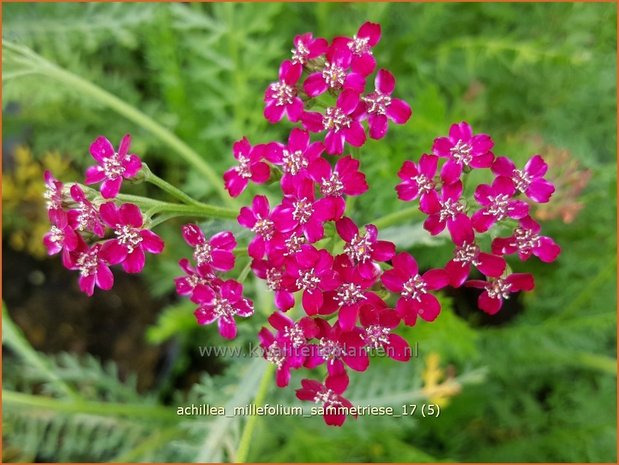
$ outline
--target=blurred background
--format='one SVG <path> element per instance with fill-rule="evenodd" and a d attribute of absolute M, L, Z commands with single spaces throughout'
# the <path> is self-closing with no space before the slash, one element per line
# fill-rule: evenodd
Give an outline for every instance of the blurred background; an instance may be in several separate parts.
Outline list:
<path fill-rule="evenodd" d="M 449 461 L 616 462 L 616 4 L 144 4 L 3 4 L 3 461 L 217 461 L 222 460 L 330 462 Z M 352 380 L 350 398 L 363 404 L 398 406 L 429 401 L 442 406 L 440 418 L 361 417 L 339 429 L 327 428 L 321 418 L 259 417 L 248 444 L 246 418 L 176 416 L 176 406 L 195 402 L 219 406 L 251 403 L 265 365 L 263 360 L 199 356 L 198 346 L 223 344 L 215 327 L 197 327 L 191 304 L 177 298 L 172 287 L 179 257 L 190 255 L 179 234 L 180 219 L 158 228 L 167 245 L 164 255 L 149 257 L 145 273 L 130 277 L 117 272 L 114 290 L 88 298 L 79 292 L 76 275 L 63 269 L 57 257 L 47 258 L 40 239 L 48 227 L 43 198 L 43 171 L 48 168 L 63 181 L 79 180 L 90 161 L 89 142 L 102 133 L 116 144 L 127 131 L 133 135 L 133 148 L 155 172 L 202 200 L 218 203 L 213 187 L 148 125 L 154 120 L 190 146 L 219 174 L 232 165 L 231 142 L 247 135 L 255 143 L 285 138 L 289 124 L 270 126 L 262 117 L 264 88 L 277 78 L 278 63 L 289 56 L 294 34 L 311 31 L 320 36 L 352 35 L 365 20 L 381 22 L 383 35 L 374 52 L 380 66 L 391 70 L 397 79 L 396 94 L 409 102 L 415 114 L 405 127 L 391 127 L 386 140 L 369 142 L 359 154 L 372 191 L 355 202 L 353 217 L 363 223 L 403 207 L 395 199 L 396 172 L 406 158 L 416 160 L 454 122 L 469 120 L 475 131 L 492 134 L 497 154 L 511 156 L 521 166 L 534 152 L 544 155 L 557 190 L 550 204 L 535 208 L 534 215 L 564 251 L 554 264 L 512 261 L 513 269 L 535 273 L 536 291 L 510 300 L 496 317 L 488 317 L 475 308 L 476 293 L 463 290 L 443 294 L 443 314 L 431 326 L 423 322 L 402 332 L 420 351 L 408 365 L 377 359 L 366 373 Z M 423 267 L 440 266 L 452 256 L 449 244 L 428 238 L 417 223 L 389 227 L 381 233 L 415 255 Z M 256 344 L 256 333 L 273 307 L 265 290 L 253 281 L 246 283 L 258 309 L 254 318 L 240 325 L 240 338 L 230 345 Z M 300 379 L 295 377 L 287 390 L 269 389 L 266 402 L 298 405 L 292 394 Z M 238 229 L 234 222 L 205 222 L 205 230 Z M 133 194 L 159 195 L 142 184 L 128 188 Z M 249 189 L 240 200 L 246 203 L 257 190 Z M 128 118 L 127 107 L 139 110 L 139 117 Z"/>

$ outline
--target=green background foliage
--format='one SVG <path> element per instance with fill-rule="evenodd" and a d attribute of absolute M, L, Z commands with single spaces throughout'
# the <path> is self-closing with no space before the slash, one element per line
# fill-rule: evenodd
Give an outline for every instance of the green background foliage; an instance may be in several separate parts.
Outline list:
<path fill-rule="evenodd" d="M 394 398 L 422 402 L 424 358 L 434 352 L 462 383 L 462 391 L 450 398 L 439 418 L 361 418 L 347 421 L 342 429 L 327 429 L 320 418 L 258 417 L 247 457 L 249 461 L 383 461 L 577 461 L 616 462 L 616 4 L 370 4 L 61 4 L 4 4 L 3 37 L 120 98 L 177 135 L 219 174 L 232 165 L 231 143 L 245 135 L 254 143 L 285 138 L 291 124 L 269 125 L 262 117 L 264 88 L 277 77 L 278 62 L 288 57 L 294 34 L 310 31 L 319 36 L 352 35 L 366 19 L 382 23 L 383 37 L 374 52 L 380 65 L 396 75 L 398 96 L 410 101 L 414 114 L 407 126 L 391 128 L 384 141 L 370 141 L 358 152 L 372 191 L 355 202 L 351 215 L 361 224 L 402 208 L 394 193 L 397 171 L 405 159 L 416 160 L 454 122 L 468 120 L 477 131 L 492 134 L 497 152 L 523 163 L 534 153 L 566 154 L 566 159 L 555 157 L 551 173 L 578 162 L 575 179 L 591 179 L 578 197 L 568 183 L 544 224 L 544 232 L 557 240 L 564 252 L 555 264 L 510 262 L 514 270 L 535 272 L 537 288 L 492 319 L 471 308 L 470 295 L 443 295 L 444 311 L 436 322 L 405 329 L 402 333 L 421 350 L 407 367 L 388 360 L 377 360 L 366 374 L 352 378 L 351 398 L 385 406 Z M 216 360 L 187 387 L 178 384 L 194 363 L 196 346 L 222 344 L 214 328 L 197 328 L 190 305 L 173 297 L 173 277 L 178 274 L 176 260 L 187 253 L 175 223 L 160 227 L 167 242 L 166 253 L 150 261 L 143 277 L 151 294 L 170 302 L 163 310 L 150 308 L 155 323 L 141 328 L 140 338 L 153 345 L 173 345 L 177 351 L 167 378 L 145 390 L 115 368 L 124 360 L 102 361 L 87 352 L 62 348 L 63 353 L 37 353 L 3 311 L 3 343 L 9 354 L 4 360 L 3 431 L 6 460 L 83 461 L 185 461 L 234 460 L 248 420 L 241 418 L 181 418 L 174 413 L 178 404 L 234 405 L 252 402 L 266 364 L 263 360 Z M 80 172 L 91 162 L 86 147 L 99 133 L 117 141 L 126 131 L 133 135 L 133 147 L 158 174 L 196 197 L 218 204 L 213 184 L 143 126 L 118 114 L 103 102 L 51 75 L 36 59 L 3 47 L 4 175 L 14 170 L 11 141 L 28 145 L 39 161 L 48 151 L 59 151 Z M 430 241 L 413 219 L 406 224 L 385 228 L 382 234 L 416 255 L 423 267 L 443 265 L 452 249 L 442 241 Z M 242 324 L 236 346 L 249 344 L 271 309 L 269 297 L 259 283 L 246 282 L 258 310 L 252 321 Z M 297 405 L 292 392 L 300 380 L 295 376 L 289 390 L 268 389 L 266 402 Z M 4 213 L 5 227 L 26 229 L 18 208 Z M 240 233 L 234 222 L 212 221 L 202 224 L 209 232 L 228 227 Z M 572 222 L 564 222 L 560 216 L 577 202 L 583 207 Z M 19 303 L 8 302 L 12 317 L 19 319 Z M 240 199 L 244 203 L 260 190 L 252 187 Z M 148 194 L 144 186 L 133 186 L 135 193 Z"/>

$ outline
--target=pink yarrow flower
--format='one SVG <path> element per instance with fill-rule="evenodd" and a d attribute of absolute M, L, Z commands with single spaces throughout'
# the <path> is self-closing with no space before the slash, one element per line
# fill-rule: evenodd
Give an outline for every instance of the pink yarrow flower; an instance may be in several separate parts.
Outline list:
<path fill-rule="evenodd" d="M 351 67 L 353 71 L 364 76 L 370 75 L 374 70 L 376 66 L 376 61 L 373 55 L 372 48 L 376 46 L 380 39 L 381 35 L 381 25 L 376 23 L 366 22 L 359 28 L 357 33 L 352 38 L 346 37 L 336 37 L 333 41 L 333 47 L 346 48 L 352 53 Z"/>
<path fill-rule="evenodd" d="M 296 63 L 286 60 L 281 64 L 279 72 L 279 81 L 269 85 L 265 92 L 264 100 L 265 102 L 264 117 L 271 123 L 276 123 L 280 121 L 285 113 L 291 122 L 295 122 L 299 120 L 303 112 L 303 101 L 298 97 L 296 85 L 303 71 L 303 67 L 300 63 Z"/>
<path fill-rule="evenodd" d="M 90 167 L 86 170 L 86 184 L 93 184 L 101 182 L 101 195 L 107 199 L 116 197 L 120 190 L 123 179 L 128 179 L 133 177 L 138 173 L 142 166 L 140 158 L 136 155 L 128 153 L 131 140 L 131 136 L 127 134 L 121 140 L 118 151 L 116 151 L 110 141 L 106 138 L 102 136 L 98 137 L 90 146 L 90 152 L 92 156 L 98 164 L 94 166 Z"/>
<path fill-rule="evenodd" d="M 471 227 L 471 219 L 465 214 L 465 207 L 461 200 L 462 192 L 462 183 L 458 181 L 451 184 L 443 185 L 439 199 L 433 196 L 428 196 L 424 198 L 424 202 L 420 206 L 420 210 L 430 216 L 424 221 L 424 228 L 433 235 L 437 235 L 447 227 L 454 242 L 460 243 L 463 237 Z"/>
<path fill-rule="evenodd" d="M 90 296 L 94 294 L 95 286 L 103 290 L 108 290 L 112 288 L 114 283 L 114 277 L 102 252 L 102 247 L 99 243 L 89 247 L 82 241 L 79 248 L 71 253 L 67 265 L 68 268 L 79 271 L 80 275 L 78 281 L 80 290 Z"/>
<path fill-rule="evenodd" d="M 44 177 L 46 190 L 43 196 L 46 200 L 46 205 L 49 217 L 51 222 L 54 213 L 63 210 L 63 202 L 64 198 L 63 193 L 63 183 L 56 179 L 48 169 L 44 173 Z"/>
<path fill-rule="evenodd" d="M 69 223 L 68 214 L 62 210 L 50 210 L 50 219 L 52 224 L 50 231 L 45 234 L 43 238 L 43 243 L 47 249 L 48 255 L 54 255 L 64 251 L 70 252 L 76 249 L 79 244 L 79 239 L 77 234 Z"/>
<path fill-rule="evenodd" d="M 324 147 L 321 142 L 311 142 L 310 137 L 308 132 L 295 127 L 290 133 L 287 145 L 279 144 L 274 144 L 273 149 L 268 153 L 269 161 L 281 167 L 284 174 L 282 178 L 282 183 L 290 182 L 295 182 L 307 176 L 308 168 L 311 163 L 318 159 L 324 151 Z M 291 181 L 287 178 L 292 178 Z"/>
<path fill-rule="evenodd" d="M 304 309 L 308 315 L 317 315 L 324 302 L 323 292 L 333 290 L 338 286 L 337 278 L 332 268 L 333 262 L 333 258 L 328 251 L 323 249 L 319 250 L 309 245 L 303 245 L 300 252 L 296 254 L 294 258 L 287 261 L 286 272 L 295 279 L 295 285 L 297 290 L 302 290 L 302 304 Z"/>
<path fill-rule="evenodd" d="M 469 124 L 465 122 L 451 125 L 448 137 L 440 137 L 435 139 L 432 150 L 435 155 L 448 159 L 441 169 L 441 177 L 446 183 L 450 183 L 454 182 L 460 178 L 463 168 L 487 168 L 491 166 L 494 158 L 494 156 L 491 152 L 494 143 L 488 135 L 484 134 L 473 135 L 472 130 Z"/>
<path fill-rule="evenodd" d="M 408 160 L 404 162 L 397 176 L 403 181 L 396 186 L 398 198 L 405 201 L 410 201 L 419 198 L 422 211 L 428 210 L 428 202 L 435 204 L 438 200 L 438 195 L 434 178 L 436 174 L 438 163 L 438 157 L 433 155 L 423 154 L 420 158 L 418 164 Z"/>
<path fill-rule="evenodd" d="M 189 246 L 194 247 L 194 259 L 198 268 L 204 267 L 211 268 L 221 271 L 228 271 L 234 268 L 235 262 L 235 258 L 232 251 L 236 246 L 236 240 L 231 231 L 224 231 L 216 234 L 209 239 L 207 239 L 202 230 L 195 224 L 188 224 L 182 227 L 183 238 Z"/>
<path fill-rule="evenodd" d="M 542 261 L 546 263 L 551 263 L 557 258 L 561 250 L 552 238 L 540 235 L 541 230 L 541 226 L 534 220 L 529 215 L 520 220 L 519 226 L 514 230 L 514 234 L 507 238 L 495 238 L 492 243 L 492 249 L 493 253 L 498 254 L 510 255 L 516 252 L 521 260 L 527 260 L 531 255 L 535 255 Z"/>
<path fill-rule="evenodd" d="M 384 69 L 380 69 L 375 79 L 375 91 L 363 97 L 362 100 L 363 109 L 368 118 L 369 132 L 370 137 L 374 139 L 381 139 L 387 134 L 388 126 L 388 119 L 397 124 L 404 124 L 411 118 L 412 111 L 409 105 L 403 100 L 392 97 L 395 86 L 395 79 L 391 73 Z"/>
<path fill-rule="evenodd" d="M 259 195 L 254 197 L 251 208 L 247 207 L 242 207 L 237 219 L 240 225 L 246 227 L 256 234 L 248 246 L 248 252 L 251 257 L 258 259 L 263 257 L 265 253 L 269 253 L 272 247 L 273 241 L 282 233 L 287 233 L 293 230 L 297 224 L 293 218 L 291 209 L 278 206 L 271 211 L 268 200 L 265 196 Z"/>
<path fill-rule="evenodd" d="M 326 204 L 325 210 L 332 212 L 330 219 L 337 220 L 344 214 L 345 206 L 344 195 L 351 196 L 357 196 L 363 194 L 368 190 L 368 186 L 365 175 L 359 170 L 360 162 L 350 156 L 346 156 L 337 161 L 334 168 L 323 158 L 319 158 L 312 163 L 308 169 L 309 177 L 318 185 L 323 198 L 317 201 L 320 204 Z"/>
<path fill-rule="evenodd" d="M 295 392 L 298 399 L 306 401 L 311 401 L 322 406 L 323 410 L 323 417 L 326 424 L 332 426 L 342 426 L 346 419 L 346 412 L 353 407 L 352 403 L 342 396 L 344 390 L 335 389 L 331 389 L 319 382 L 314 380 L 305 379 L 301 381 L 302 387 Z"/>
<path fill-rule="evenodd" d="M 345 217 L 336 222 L 336 229 L 339 235 L 346 243 L 344 246 L 344 252 L 359 268 L 360 274 L 366 278 L 375 277 L 381 270 L 375 262 L 386 262 L 392 259 L 395 254 L 395 244 L 388 241 L 378 240 L 378 229 L 372 224 L 365 225 L 365 233 L 361 233 L 358 226 L 348 217 Z"/>
<path fill-rule="evenodd" d="M 68 212 L 69 221 L 74 229 L 81 232 L 90 232 L 101 238 L 105 235 L 105 226 L 102 221 L 98 210 L 86 197 L 85 193 L 76 183 L 70 187 L 70 193 L 71 197 L 78 205 L 77 209 L 73 209 Z"/>
<path fill-rule="evenodd" d="M 112 202 L 108 202 L 100 206 L 100 214 L 105 224 L 113 230 L 116 238 L 105 242 L 102 247 L 102 255 L 109 264 L 121 264 L 126 273 L 140 273 L 145 266 L 145 251 L 155 254 L 162 253 L 164 246 L 164 242 L 157 234 L 148 229 L 143 229 L 143 219 L 140 208 L 133 204 L 127 203 L 118 207 Z"/>
<path fill-rule="evenodd" d="M 243 297 L 243 286 L 238 282 L 234 280 L 226 280 L 219 287 L 215 288 L 208 286 L 198 286 L 194 291 L 194 296 L 200 305 L 194 313 L 197 320 L 200 325 L 207 325 L 217 321 L 219 331 L 222 337 L 229 339 L 235 339 L 237 332 L 237 328 L 234 316 L 247 317 L 252 315 L 254 310 L 252 301 Z"/>
<path fill-rule="evenodd" d="M 387 289 L 400 295 L 396 305 L 396 311 L 403 320 L 405 324 L 411 326 L 415 325 L 418 316 L 429 322 L 434 321 L 439 314 L 441 309 L 439 301 L 430 291 L 436 291 L 446 286 L 449 280 L 446 272 L 442 269 L 432 269 L 420 276 L 418 266 L 413 257 L 407 253 L 403 252 L 396 255 L 392 260 L 393 269 L 384 272 L 381 279 Z"/>
<path fill-rule="evenodd" d="M 499 176 L 493 181 L 492 185 L 482 184 L 477 187 L 474 194 L 475 199 L 482 207 L 472 215 L 471 220 L 476 231 L 481 232 L 485 232 L 494 224 L 506 218 L 519 219 L 523 218 L 529 214 L 529 206 L 525 201 L 513 199 L 516 190 L 514 184 L 510 179 Z"/>
<path fill-rule="evenodd" d="M 223 281 L 221 279 L 217 278 L 210 268 L 202 267 L 197 269 L 193 267 L 188 259 L 184 258 L 179 261 L 179 265 L 186 275 L 174 278 L 177 294 L 188 297 L 195 303 L 199 303 L 194 296 L 195 289 L 199 286 L 208 286 L 215 287 L 220 286 Z"/>
<path fill-rule="evenodd" d="M 472 266 L 474 266 L 486 276 L 497 278 L 502 275 L 506 267 L 506 262 L 502 257 L 482 252 L 480 248 L 475 241 L 475 234 L 471 225 L 454 241 L 456 246 L 454 253 L 454 257 L 446 264 L 445 270 L 449 278 L 449 282 L 452 287 L 459 287 L 465 282 L 469 275 Z"/>
<path fill-rule="evenodd" d="M 392 332 L 400 323 L 400 318 L 396 311 L 385 307 L 366 304 L 361 307 L 360 312 L 360 321 L 364 331 L 363 336 L 364 342 L 369 351 L 378 350 L 384 351 L 386 355 L 394 360 L 405 362 L 411 359 L 411 349 L 409 343 L 402 337 Z"/>
<path fill-rule="evenodd" d="M 263 144 L 252 146 L 245 137 L 233 144 L 233 156 L 237 159 L 239 164 L 225 172 L 223 177 L 226 189 L 231 197 L 238 197 L 246 188 L 250 180 L 258 185 L 264 183 L 270 178 L 270 168 L 263 160 L 266 154 L 267 146 Z"/>
<path fill-rule="evenodd" d="M 327 53 L 325 65 L 321 71 L 310 74 L 305 80 L 303 84 L 303 88 L 305 92 L 309 97 L 314 98 L 320 96 L 328 90 L 335 91 L 343 89 L 348 89 L 358 94 L 363 92 L 365 85 L 365 79 L 363 75 L 354 72 L 350 73 L 347 72 L 352 60 L 352 53 L 346 48 L 331 47 Z"/>
<path fill-rule="evenodd" d="M 336 106 L 327 108 L 324 115 L 316 112 L 305 112 L 302 117 L 302 121 L 305 128 L 312 132 L 318 132 L 327 131 L 325 138 L 325 145 L 327 153 L 335 155 L 343 154 L 344 144 L 346 142 L 355 147 L 360 147 L 366 142 L 366 136 L 363 127 L 359 121 L 357 116 L 353 115 L 359 104 L 359 95 L 353 91 L 349 90 L 344 90 L 337 99 Z"/>
<path fill-rule="evenodd" d="M 497 157 L 492 166 L 492 171 L 497 175 L 506 177 L 512 180 L 517 190 L 525 194 L 532 200 L 539 203 L 547 203 L 555 190 L 555 186 L 544 178 L 548 168 L 547 164 L 540 155 L 534 155 L 526 164 L 523 170 L 517 169 L 513 161 L 506 157 Z"/>
<path fill-rule="evenodd" d="M 305 65 L 310 60 L 312 60 L 326 53 L 328 46 L 327 40 L 323 38 L 314 38 L 312 33 L 304 33 L 306 34 L 297 35 L 294 40 L 294 48 L 292 51 L 292 63 L 298 63 Z"/>
<path fill-rule="evenodd" d="M 292 291 L 296 291 L 294 279 L 285 273 L 285 268 L 283 264 L 284 260 L 283 255 L 278 258 L 279 265 L 275 265 L 273 260 L 254 259 L 251 264 L 251 268 L 253 272 L 257 277 L 266 281 L 266 285 L 274 294 L 274 302 L 277 308 L 283 311 L 287 311 L 294 306 L 295 300 Z"/>
<path fill-rule="evenodd" d="M 282 205 L 282 207 L 292 210 L 292 218 L 297 223 L 296 230 L 303 232 L 309 243 L 314 243 L 324 237 L 324 225 L 326 221 L 331 219 L 339 213 L 332 210 L 333 205 L 328 202 L 315 201 L 314 184 L 309 178 L 293 184 L 289 178 L 289 183 L 282 183 L 282 189 L 285 195 Z"/>
<path fill-rule="evenodd" d="M 496 314 L 501 308 L 504 300 L 509 298 L 510 294 L 522 291 L 530 291 L 535 287 L 533 275 L 525 273 L 515 273 L 503 278 L 492 278 L 487 281 L 477 280 L 471 280 L 466 282 L 466 286 L 484 289 L 478 299 L 478 305 L 481 310 L 491 315 Z"/>

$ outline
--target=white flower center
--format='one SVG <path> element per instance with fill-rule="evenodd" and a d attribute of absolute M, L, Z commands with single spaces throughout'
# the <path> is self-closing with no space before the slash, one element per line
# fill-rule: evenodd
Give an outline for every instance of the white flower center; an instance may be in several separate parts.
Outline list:
<path fill-rule="evenodd" d="M 285 240 L 286 251 L 284 252 L 284 256 L 288 256 L 297 253 L 301 250 L 301 246 L 305 244 L 307 241 L 304 235 L 293 234 Z"/>
<path fill-rule="evenodd" d="M 511 179 L 514 181 L 516 189 L 524 193 L 528 188 L 531 184 L 532 178 L 529 174 L 521 170 L 515 169 Z"/>
<path fill-rule="evenodd" d="M 459 139 L 455 146 L 450 149 L 451 154 L 454 159 L 459 162 L 466 166 L 468 166 L 472 159 L 472 145 L 465 143 Z"/>
<path fill-rule="evenodd" d="M 401 296 L 405 298 L 415 300 L 419 302 L 421 301 L 421 297 L 428 292 L 427 289 L 427 284 L 419 274 L 409 279 L 403 286 L 403 290 L 401 292 Z"/>
<path fill-rule="evenodd" d="M 510 285 L 503 279 L 499 278 L 492 281 L 486 284 L 486 290 L 490 298 L 497 299 L 497 298 L 508 299 L 510 291 Z"/>
<path fill-rule="evenodd" d="M 387 109 L 391 104 L 392 98 L 388 95 L 383 94 L 378 91 L 376 91 L 362 98 L 368 105 L 367 113 L 381 115 L 386 115 Z"/>
<path fill-rule="evenodd" d="M 271 345 L 267 348 L 265 356 L 266 356 L 266 360 L 274 364 L 280 369 L 286 359 L 284 351 L 278 344 L 275 340 Z"/>
<path fill-rule="evenodd" d="M 355 55 L 360 56 L 366 53 L 371 53 L 371 48 L 369 45 L 369 37 L 360 38 L 354 35 L 351 40 L 347 42 L 347 46 Z"/>
<path fill-rule="evenodd" d="M 341 305 L 352 305 L 362 300 L 366 299 L 366 297 L 361 290 L 361 286 L 357 285 L 353 283 L 346 283 L 338 288 L 335 298 Z"/>
<path fill-rule="evenodd" d="M 325 338 L 321 338 L 319 341 L 319 345 L 318 349 L 320 354 L 327 362 L 331 362 L 343 356 L 344 354 L 344 349 L 341 344 L 337 341 Z"/>
<path fill-rule="evenodd" d="M 391 329 L 378 325 L 371 325 L 365 329 L 365 339 L 366 345 L 373 349 L 377 349 L 389 343 L 388 337 L 391 332 Z"/>
<path fill-rule="evenodd" d="M 290 340 L 294 348 L 300 347 L 302 345 L 306 343 L 306 339 L 302 329 L 297 323 L 292 326 L 286 327 L 284 330 L 284 336 Z"/>
<path fill-rule="evenodd" d="M 194 258 L 198 266 L 206 263 L 210 263 L 212 260 L 212 246 L 208 242 L 204 242 L 196 245 L 194 252 Z"/>
<path fill-rule="evenodd" d="M 491 204 L 487 210 L 488 214 L 495 216 L 497 221 L 504 219 L 507 215 L 509 210 L 509 201 L 510 197 L 505 194 L 500 194 L 493 197 L 489 197 Z"/>
<path fill-rule="evenodd" d="M 299 276 L 296 281 L 296 285 L 301 289 L 308 291 L 314 291 L 320 283 L 320 277 L 316 276 L 314 268 L 305 271 L 301 271 Z"/>
<path fill-rule="evenodd" d="M 350 242 L 345 245 L 344 251 L 348 256 L 351 260 L 355 260 L 358 262 L 363 263 L 370 258 L 373 249 L 369 238 L 364 233 L 363 235 L 357 234 L 352 238 Z"/>
<path fill-rule="evenodd" d="M 428 193 L 435 189 L 435 185 L 433 181 L 426 176 L 422 174 L 418 174 L 418 175 L 411 178 L 412 180 L 416 182 L 420 196 L 421 195 Z"/>
<path fill-rule="evenodd" d="M 270 85 L 271 91 L 272 91 L 277 102 L 276 105 L 281 106 L 287 105 L 293 102 L 293 100 L 297 93 L 295 88 L 286 84 L 283 80 Z"/>
<path fill-rule="evenodd" d="M 217 317 L 233 317 L 236 313 L 235 309 L 231 303 L 226 299 L 222 297 L 215 297 L 213 304 L 213 310 Z"/>
<path fill-rule="evenodd" d="M 460 201 L 455 201 L 451 199 L 447 199 L 445 202 L 441 202 L 440 221 L 444 221 L 448 219 L 454 220 L 456 216 L 464 211 L 464 205 L 459 202 Z"/>
<path fill-rule="evenodd" d="M 268 218 L 263 218 L 259 215 L 257 215 L 258 218 L 255 224 L 251 229 L 252 232 L 261 236 L 266 240 L 271 240 L 273 236 L 274 230 L 274 223 Z"/>
<path fill-rule="evenodd" d="M 129 225 L 116 225 L 115 233 L 118 238 L 118 243 L 125 246 L 130 255 L 139 245 L 143 240 L 142 236 L 140 234 L 140 229 L 133 227 Z"/>
<path fill-rule="evenodd" d="M 331 107 L 327 108 L 323 117 L 323 130 L 330 130 L 332 129 L 337 132 L 345 128 L 349 128 L 352 121 L 339 107 Z"/>
<path fill-rule="evenodd" d="M 292 54 L 292 61 L 294 64 L 298 63 L 305 64 L 306 61 L 309 54 L 309 49 L 301 42 L 299 42 L 294 49 L 291 50 Z"/>
<path fill-rule="evenodd" d="M 514 232 L 514 237 L 515 243 L 510 244 L 515 246 L 522 252 L 526 253 L 536 248 L 540 245 L 540 236 L 532 231 L 532 230 L 519 227 Z"/>
<path fill-rule="evenodd" d="M 98 266 L 99 265 L 98 248 L 94 248 L 82 253 L 78 258 L 76 262 L 82 277 L 87 277 L 95 274 Z"/>
<path fill-rule="evenodd" d="M 283 151 L 283 166 L 284 172 L 293 175 L 297 175 L 300 171 L 308 166 L 308 161 L 305 157 L 303 151 L 299 150 L 292 152 L 285 149 Z"/>
<path fill-rule="evenodd" d="M 344 69 L 334 64 L 327 62 L 322 72 L 322 76 L 326 82 L 328 86 L 332 89 L 338 89 L 342 87 L 345 81 L 346 73 Z"/>
<path fill-rule="evenodd" d="M 275 291 L 279 290 L 281 285 L 283 275 L 281 270 L 274 268 L 269 268 L 266 273 L 267 286 L 270 290 Z"/>
<path fill-rule="evenodd" d="M 323 196 L 341 197 L 343 193 L 344 186 L 337 172 L 333 172 L 329 179 L 324 179 L 322 180 L 320 189 Z"/>
<path fill-rule="evenodd" d="M 453 260 L 456 262 L 468 263 L 476 266 L 480 264 L 477 258 L 481 249 L 474 243 L 469 243 L 467 242 L 456 248 Z"/>
<path fill-rule="evenodd" d="M 322 403 L 324 407 L 339 407 L 343 405 L 341 401 L 338 400 L 338 396 L 330 389 L 319 392 L 317 392 L 314 398 L 314 403 Z"/>
<path fill-rule="evenodd" d="M 52 225 L 50 231 L 50 236 L 49 234 L 50 241 L 54 243 L 55 244 L 61 244 L 64 239 L 65 236 L 63 230 L 54 225 Z"/>
<path fill-rule="evenodd" d="M 250 158 L 240 155 L 238 159 L 239 165 L 240 166 L 234 167 L 241 178 L 248 179 L 252 177 L 250 166 Z"/>
<path fill-rule="evenodd" d="M 310 219 L 312 215 L 313 211 L 313 202 L 312 202 L 306 198 L 303 198 L 293 203 L 294 208 L 293 213 L 293 218 L 301 224 L 307 223 Z"/>
<path fill-rule="evenodd" d="M 111 179 L 115 179 L 123 175 L 125 171 L 125 169 L 122 164 L 122 161 L 117 152 L 111 157 L 103 159 L 102 167 L 105 174 L 106 178 Z"/>

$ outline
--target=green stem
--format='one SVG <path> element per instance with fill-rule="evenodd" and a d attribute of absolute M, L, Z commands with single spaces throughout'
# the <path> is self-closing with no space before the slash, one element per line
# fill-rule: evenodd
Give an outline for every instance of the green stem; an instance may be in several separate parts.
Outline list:
<path fill-rule="evenodd" d="M 234 249 L 233 250 L 234 255 L 238 257 L 243 256 L 248 256 L 248 251 L 247 247 L 238 247 Z"/>
<path fill-rule="evenodd" d="M 194 199 L 181 190 L 156 175 L 144 164 L 143 166 L 143 170 L 145 174 L 145 181 L 149 182 L 182 202 L 186 204 L 193 205 L 200 205 L 200 202 Z"/>
<path fill-rule="evenodd" d="M 256 415 L 249 417 L 244 427 L 235 457 L 234 463 L 245 463 L 247 459 L 252 437 L 259 417 Z M 254 399 L 255 405 L 259 406 L 263 404 L 267 394 L 269 386 L 271 385 L 274 368 L 274 364 L 269 364 L 263 373 L 257 393 Z"/>
<path fill-rule="evenodd" d="M 202 157 L 173 133 L 155 121 L 145 114 L 109 92 L 79 76 L 45 59 L 28 48 L 18 46 L 7 41 L 3 41 L 3 47 L 17 55 L 17 60 L 32 66 L 34 72 L 39 72 L 45 76 L 56 80 L 75 91 L 88 96 L 118 113 L 146 130 L 177 152 L 183 159 L 206 177 L 216 192 L 227 205 L 232 206 L 236 204 L 228 195 L 224 188 L 218 175 Z"/>
<path fill-rule="evenodd" d="M 417 207 L 411 207 L 383 216 L 370 223 L 375 225 L 379 229 L 388 227 L 399 223 L 404 220 L 416 218 L 420 218 L 423 214 L 423 213 L 419 211 Z"/>
<path fill-rule="evenodd" d="M 219 207 L 207 204 L 199 203 L 195 205 L 187 205 L 171 203 L 162 203 L 152 207 L 152 214 L 157 213 L 162 213 L 173 214 L 176 216 L 193 216 L 215 218 L 232 219 L 236 218 L 238 214 L 236 210 L 223 207 Z"/>
<path fill-rule="evenodd" d="M 4 390 L 2 392 L 2 401 L 17 406 L 41 409 L 47 409 L 65 413 L 86 414 L 105 416 L 137 417 L 145 419 L 168 421 L 179 421 L 174 409 L 154 405 L 144 404 L 109 403 L 105 402 L 84 401 L 79 399 L 75 399 L 70 401 L 63 401 L 58 399 Z"/>

